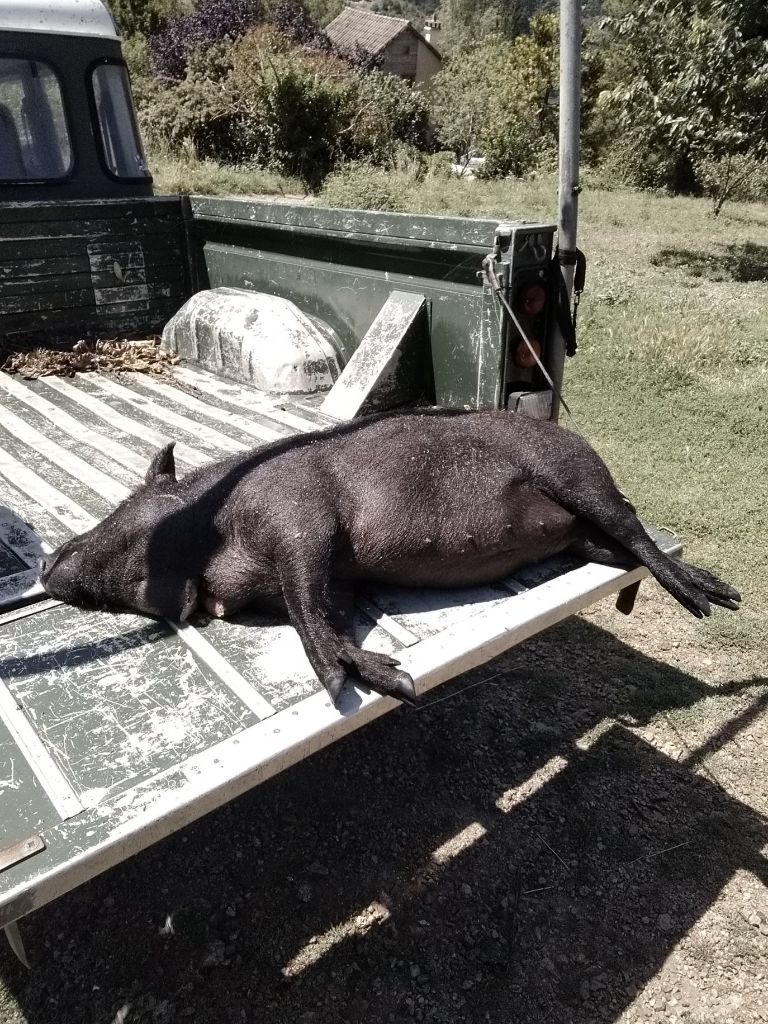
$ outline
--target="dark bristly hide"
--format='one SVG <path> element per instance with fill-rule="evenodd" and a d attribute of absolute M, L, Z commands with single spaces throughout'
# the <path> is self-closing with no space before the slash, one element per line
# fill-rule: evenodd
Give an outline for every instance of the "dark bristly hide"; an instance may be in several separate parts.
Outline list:
<path fill-rule="evenodd" d="M 49 596 L 83 607 L 124 608 L 183 622 L 196 608 L 223 617 L 251 604 L 288 613 L 314 669 L 335 702 L 349 672 L 376 691 L 412 701 L 413 681 L 388 656 L 363 651 L 333 623 L 332 581 L 365 580 L 426 587 L 474 585 L 498 581 L 523 565 L 566 551 L 618 567 L 646 566 L 661 585 L 695 616 L 709 615 L 710 603 L 736 609 L 740 594 L 705 570 L 676 562 L 658 549 L 616 487 L 606 466 L 585 440 L 552 423 L 506 412 L 417 411 L 381 414 L 287 440 L 207 466 L 176 480 L 172 443 L 154 457 L 143 485 L 93 530 L 62 545 L 44 564 L 41 578 Z"/>

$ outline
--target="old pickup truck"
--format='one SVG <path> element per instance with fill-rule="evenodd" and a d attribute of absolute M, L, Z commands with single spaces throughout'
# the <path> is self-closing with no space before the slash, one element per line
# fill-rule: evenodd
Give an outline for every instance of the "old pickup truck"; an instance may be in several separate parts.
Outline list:
<path fill-rule="evenodd" d="M 25 956 L 17 923 L 24 915 L 396 706 L 396 701 L 349 686 L 335 708 L 317 681 L 290 626 L 257 614 L 173 624 L 125 614 L 80 611 L 46 598 L 38 581 L 37 560 L 64 540 L 91 527 L 140 482 L 153 451 L 173 438 L 181 470 L 298 432 L 313 431 L 369 409 L 419 402 L 453 406 L 520 409 L 534 415 L 557 418 L 569 326 L 568 295 L 574 263 L 578 117 L 578 3 L 563 5 L 563 175 L 557 260 L 554 224 L 369 213 L 248 199 L 153 196 L 114 24 L 99 0 L 52 0 L 39 10 L 20 0 L 0 8 L 0 344 L 5 354 L 35 345 L 61 346 L 81 338 L 145 337 L 162 332 L 177 361 L 165 375 L 89 372 L 32 379 L 0 371 L 0 921 L 19 956 Z M 630 590 L 646 572 L 558 561 L 534 565 L 495 586 L 431 592 L 373 586 L 358 596 L 351 627 L 364 648 L 396 654 L 422 694 L 611 593 Z M 493 260 L 508 314 L 482 272 L 488 254 Z M 657 536 L 665 551 L 678 551 L 674 537 Z"/>

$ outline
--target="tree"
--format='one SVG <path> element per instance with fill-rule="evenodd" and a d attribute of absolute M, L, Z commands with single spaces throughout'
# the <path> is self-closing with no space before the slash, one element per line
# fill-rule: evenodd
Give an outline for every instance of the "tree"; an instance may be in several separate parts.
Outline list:
<path fill-rule="evenodd" d="M 551 14 L 538 14 L 531 19 L 528 33 L 511 41 L 496 36 L 465 51 L 454 51 L 433 80 L 429 93 L 431 114 L 443 144 L 454 151 L 459 162 L 466 162 L 473 153 L 482 153 L 486 158 L 484 172 L 490 176 L 519 175 L 544 158 L 555 154 L 557 143 L 557 112 L 546 104 L 547 92 L 558 83 L 559 71 L 559 41 L 558 18 Z M 586 124 L 595 101 L 599 62 L 593 53 L 584 59 L 583 80 L 583 109 Z"/>
<path fill-rule="evenodd" d="M 190 0 L 109 0 L 108 6 L 124 38 L 130 38 L 136 35 L 148 36 L 156 32 L 169 20 L 190 12 L 192 6 Z"/>
<path fill-rule="evenodd" d="M 443 0 L 439 13 L 439 19 L 442 25 L 441 49 L 447 52 L 458 49 L 465 49 L 474 44 L 485 41 L 492 36 L 497 36 L 503 39 L 513 39 L 522 30 L 524 22 L 524 14 L 519 0 Z"/>
<path fill-rule="evenodd" d="M 715 162 L 723 170 L 713 192 L 715 215 L 743 178 L 744 161 L 733 158 L 748 157 L 749 174 L 768 156 L 768 17 L 764 4 L 751 0 L 641 0 L 632 5 L 631 12 L 604 21 L 603 26 L 616 45 L 611 64 L 615 83 L 606 96 L 606 108 L 612 112 L 620 129 L 632 131 L 645 124 L 649 140 L 657 147 L 664 147 L 676 158 L 679 171 L 688 168 L 691 173 L 688 183 L 681 173 L 671 184 L 681 190 L 693 189 L 697 164 Z"/>

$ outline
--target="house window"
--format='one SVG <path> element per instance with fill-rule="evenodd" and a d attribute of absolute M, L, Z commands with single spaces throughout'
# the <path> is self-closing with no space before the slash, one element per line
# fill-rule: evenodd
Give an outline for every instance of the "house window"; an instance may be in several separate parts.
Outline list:
<path fill-rule="evenodd" d="M 135 118 L 127 71 L 121 63 L 104 63 L 96 67 L 92 74 L 93 99 L 105 166 L 111 175 L 124 180 L 146 180 L 150 178 Z"/>
<path fill-rule="evenodd" d="M 0 182 L 52 182 L 66 178 L 71 171 L 73 162 L 72 151 L 60 84 L 56 73 L 49 64 L 28 58 L 0 57 Z"/>

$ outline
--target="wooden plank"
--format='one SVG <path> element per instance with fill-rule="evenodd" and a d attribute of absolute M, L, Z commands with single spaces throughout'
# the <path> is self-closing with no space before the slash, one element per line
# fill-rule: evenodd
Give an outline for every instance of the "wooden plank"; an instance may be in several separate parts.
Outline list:
<path fill-rule="evenodd" d="M 73 255 L 50 258 L 39 258 L 0 263 L 0 283 L 7 283 L 12 280 L 16 280 L 24 282 L 64 274 L 84 273 L 89 271 L 88 256 L 84 253 L 79 255 Z"/>
<path fill-rule="evenodd" d="M 197 389 L 203 394 L 217 399 L 229 406 L 243 409 L 301 432 L 309 432 L 321 429 L 323 425 L 331 425 L 333 421 L 330 417 L 318 416 L 316 421 L 285 407 L 289 400 L 284 396 L 269 396 L 250 388 L 222 379 L 211 373 L 191 366 L 176 365 L 172 371 L 173 375 L 186 384 Z"/>
<path fill-rule="evenodd" d="M 44 266 L 37 266 L 37 272 L 31 273 L 25 269 L 24 264 L 13 264 L 5 275 L 0 266 L 0 296 L 33 293 L 69 291 L 79 288 L 111 288 L 138 284 L 177 285 L 180 293 L 184 288 L 184 267 L 179 263 L 156 263 L 142 259 L 143 253 L 126 252 L 92 256 L 89 263 L 88 256 L 49 261 L 55 266 L 48 272 Z"/>
<path fill-rule="evenodd" d="M 21 295 L 38 295 L 92 288 L 99 289 L 117 288 L 148 283 L 157 287 L 170 287 L 173 294 L 183 295 L 185 286 L 184 268 L 178 265 L 159 268 L 155 266 L 124 267 L 121 262 L 120 276 L 114 271 L 116 257 L 98 257 L 99 262 L 104 261 L 104 268 L 91 271 L 88 267 L 88 261 L 71 261 L 68 270 L 46 275 L 25 276 L 20 274 L 14 277 L 4 279 L 0 275 L 0 299 Z M 84 262 L 86 269 L 78 269 Z"/>
<path fill-rule="evenodd" d="M 16 260 L 39 258 L 42 251 L 49 257 L 61 257 L 70 254 L 83 255 L 89 242 L 89 237 L 65 237 L 63 238 L 45 238 L 42 244 L 39 239 L 0 239 L 0 262 L 12 262 Z M 174 235 L 159 236 L 144 236 L 141 240 L 143 251 L 147 252 L 168 253 L 170 258 L 176 254 L 180 260 L 185 260 L 183 237 Z"/>
<path fill-rule="evenodd" d="M 179 413 L 147 399 L 137 392 L 101 375 L 93 373 L 78 374 L 78 378 L 85 381 L 133 408 L 139 409 L 148 417 L 166 425 L 185 431 L 196 438 L 202 448 L 211 449 L 216 453 L 227 453 L 232 454 L 248 450 L 249 445 L 206 425 L 200 421 Z"/>
<path fill-rule="evenodd" d="M 0 372 L 0 388 L 42 416 L 82 445 L 96 449 L 115 462 L 123 466 L 138 478 L 143 479 L 147 466 L 147 460 L 128 447 L 113 439 L 90 424 L 85 424 L 28 386 L 11 376 Z M 0 530 L 3 523 L 0 519 Z"/>
<path fill-rule="evenodd" d="M 161 433 L 148 424 L 127 416 L 82 388 L 56 377 L 46 377 L 39 380 L 42 385 L 70 399 L 123 433 L 132 436 L 138 437 L 158 447 L 163 447 L 172 439 L 166 433 Z M 211 457 L 181 442 L 176 442 L 175 453 L 178 459 L 190 467 L 197 468 L 211 462 Z"/>
<path fill-rule="evenodd" d="M 28 312 L 4 315 L 0 314 L 0 336 L 33 344 L 42 342 L 50 332 L 54 332 L 53 342 L 68 338 L 78 339 L 88 337 L 124 337 L 142 333 L 157 333 L 183 303 L 183 296 L 159 299 L 152 302 L 149 310 L 138 314 L 121 315 L 118 304 L 107 307 L 100 314 L 94 303 L 88 306 L 46 310 L 36 313 L 32 322 Z"/>
<path fill-rule="evenodd" d="M 510 592 L 501 585 L 493 585 L 444 589 L 392 587 L 366 587 L 366 595 L 374 607 L 394 620 L 398 626 L 417 636 L 421 640 L 439 634 L 456 623 L 463 622 L 480 612 L 485 612 L 510 598 Z"/>
<path fill-rule="evenodd" d="M 84 484 L 94 492 L 115 505 L 129 496 L 131 490 L 112 477 L 102 472 L 81 457 L 63 447 L 11 412 L 8 408 L 4 408 L 2 415 L 2 429 L 11 434 L 31 449 L 33 457 L 42 456 L 62 469 L 70 476 Z"/>
<path fill-rule="evenodd" d="M 298 206 L 247 199 L 200 196 L 190 196 L 191 208 L 195 220 L 222 223 L 237 223 L 257 229 L 267 226 L 293 233 L 317 231 L 329 238 L 361 239 L 365 236 L 384 242 L 403 240 L 412 244 L 416 240 L 421 244 L 472 250 L 486 254 L 493 246 L 497 220 L 332 209 L 314 206 Z"/>
<path fill-rule="evenodd" d="M 83 807 L 76 793 L 51 755 L 27 716 L 26 708 L 11 692 L 4 679 L 0 679 L 0 718 L 21 753 L 63 821 L 83 811 Z"/>
<path fill-rule="evenodd" d="M 50 544 L 53 546 L 49 550 L 68 539 L 74 532 L 59 521 L 45 505 L 35 500 L 23 491 L 13 485 L 7 478 L 0 475 L 0 511 L 4 518 L 6 513 L 16 515 L 44 540 L 41 545 Z"/>
<path fill-rule="evenodd" d="M 321 406 L 321 412 L 340 420 L 351 419 L 358 415 L 375 390 L 394 372 L 399 354 L 408 342 L 419 319 L 426 314 L 426 299 L 424 295 L 394 290 L 389 296 Z"/>
<path fill-rule="evenodd" d="M 6 222 L 0 218 L 0 239 L 6 242 L 17 240 L 37 239 L 42 242 L 48 239 L 86 239 L 90 242 L 100 242 L 111 243 L 123 238 L 140 238 L 152 236 L 166 236 L 183 230 L 179 218 L 171 216 L 158 216 L 150 218 L 120 218 L 117 222 L 113 219 L 97 218 L 79 219 L 71 221 L 51 221 L 43 223 L 27 222 Z"/>
<path fill-rule="evenodd" d="M 277 440 L 290 434 L 284 431 L 279 431 L 232 412 L 226 411 L 201 400 L 179 389 L 154 379 L 145 374 L 131 373 L 128 376 L 133 386 L 140 392 L 149 392 L 161 398 L 166 406 L 170 403 L 191 411 L 210 420 L 222 423 L 262 442 Z"/>
<path fill-rule="evenodd" d="M 0 577 L 0 608 L 4 608 L 40 597 L 44 596 L 45 592 L 39 578 L 39 572 L 35 569 L 28 569 L 12 575 Z"/>
<path fill-rule="evenodd" d="M 212 670 L 219 680 L 227 686 L 239 700 L 255 714 L 260 721 L 275 714 L 275 709 L 219 652 L 212 644 L 208 642 L 198 630 L 186 623 L 169 622 L 172 628 L 200 660 Z"/>
<path fill-rule="evenodd" d="M 29 293 L 3 296 L 4 317 L 25 313 L 62 310 L 74 308 L 94 308 L 97 315 L 101 316 L 103 312 L 109 313 L 111 308 L 116 310 L 130 302 L 141 301 L 148 304 L 157 299 L 183 301 L 184 292 L 181 282 L 155 282 L 131 288 L 118 287 L 99 291 L 90 286 L 82 288 L 69 288 L 67 278 L 59 278 L 56 282 L 56 290 L 49 292 L 39 288 Z"/>
<path fill-rule="evenodd" d="M 9 548 L 24 565 L 28 567 L 36 566 L 38 561 L 44 554 L 49 553 L 52 549 L 15 511 L 0 504 L 0 539 L 5 546 Z"/>
<path fill-rule="evenodd" d="M 108 792 L 120 792 L 152 777 L 189 756 L 238 733 L 260 719 L 163 623 L 131 614 L 85 613 L 60 604 L 22 620 L 5 622 L 0 637 L 4 689 L 14 704 L 22 708 L 28 728 L 84 807 L 98 805 Z"/>
<path fill-rule="evenodd" d="M 97 519 L 70 498 L 44 480 L 21 462 L 10 455 L 0 445 L 0 475 L 6 478 L 11 484 L 50 511 L 53 516 L 74 533 L 82 533 L 96 525 Z"/>
<path fill-rule="evenodd" d="M 180 256 L 172 249 L 165 251 L 145 250 L 136 251 L 135 243 L 125 243 L 120 249 L 107 253 L 93 252 L 89 258 L 88 250 L 57 257 L 8 261 L 0 263 L 0 283 L 7 285 L 12 281 L 34 281 L 92 272 L 114 272 L 115 263 L 119 263 L 121 268 L 128 271 L 143 267 L 153 271 L 153 276 L 174 278 L 185 275 L 185 268 Z"/>
<path fill-rule="evenodd" d="M 106 199 L 82 201 L 75 200 L 14 203 L 0 203 L 0 221 L 7 224 L 55 221 L 71 221 L 77 223 L 85 220 L 129 218 L 139 220 L 161 217 L 181 219 L 181 203 L 179 197 L 165 197 L 159 196 L 142 199 Z"/>
<path fill-rule="evenodd" d="M 14 844 L 28 840 L 31 834 L 40 832 L 44 828 L 60 821 L 61 816 L 48 797 L 44 789 L 16 744 L 14 736 L 0 719 L 0 801 L 3 813 L 0 817 L 0 844 L 4 849 Z"/>

